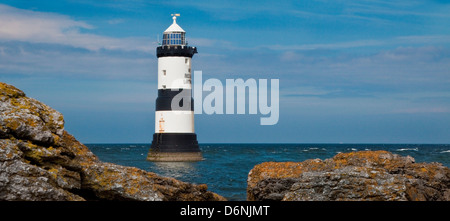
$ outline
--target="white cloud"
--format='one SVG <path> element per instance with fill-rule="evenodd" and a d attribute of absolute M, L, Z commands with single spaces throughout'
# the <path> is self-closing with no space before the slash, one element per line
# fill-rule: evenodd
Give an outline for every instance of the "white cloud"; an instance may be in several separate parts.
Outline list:
<path fill-rule="evenodd" d="M 281 54 L 280 59 L 282 61 L 288 62 L 293 61 L 297 61 L 303 58 L 304 58 L 304 56 L 300 54 L 296 53 L 293 51 L 286 51 Z"/>
<path fill-rule="evenodd" d="M 211 46 L 217 47 L 217 46 L 221 48 L 230 48 L 232 47 L 232 43 L 228 41 L 214 39 L 204 38 L 189 38 L 187 39 L 190 46 L 191 45 L 206 47 L 213 47 Z"/>
<path fill-rule="evenodd" d="M 152 41 L 148 38 L 116 38 L 80 32 L 83 30 L 91 30 L 96 28 L 82 21 L 75 20 L 63 15 L 52 13 L 37 12 L 29 10 L 20 9 L 0 4 L 0 40 L 7 41 L 21 41 L 33 43 L 46 43 L 66 45 L 74 47 L 83 48 L 96 51 L 101 49 L 116 50 L 124 50 L 129 51 L 134 50 L 148 52 L 153 51 L 154 47 Z"/>
<path fill-rule="evenodd" d="M 398 109 L 393 111 L 393 113 L 408 114 L 427 113 L 449 113 L 450 111 L 450 109 L 445 107 L 411 107 L 413 108 Z"/>
<path fill-rule="evenodd" d="M 96 52 L 83 49 L 75 49 L 71 47 L 59 45 L 41 44 L 34 44 L 19 42 L 4 44 L 0 44 L 0 82 L 3 77 L 20 75 L 30 77 L 34 76 L 63 78 L 67 77 L 71 78 L 86 79 L 115 79 L 152 80 L 152 76 L 156 73 L 156 57 L 152 54 L 134 51 L 130 52 L 120 51 L 100 51 Z"/>
<path fill-rule="evenodd" d="M 281 93 L 281 95 L 286 96 L 296 97 L 301 96 L 308 97 L 308 96 L 312 97 L 317 96 L 322 96 L 338 92 L 342 91 L 340 90 L 334 89 L 332 90 L 309 86 L 298 86 L 296 87 L 289 87 L 284 89 Z"/>
<path fill-rule="evenodd" d="M 373 39 L 359 40 L 343 42 L 338 42 L 319 44 L 313 44 L 291 45 L 273 45 L 263 46 L 270 49 L 275 50 L 313 50 L 324 49 L 331 50 L 344 49 L 365 47 L 382 46 L 395 46 L 404 44 L 413 45 L 435 45 L 450 44 L 450 35 L 424 35 L 422 36 L 414 35 L 411 36 L 400 36 L 392 38 L 386 39 L 381 39 L 377 40 Z"/>

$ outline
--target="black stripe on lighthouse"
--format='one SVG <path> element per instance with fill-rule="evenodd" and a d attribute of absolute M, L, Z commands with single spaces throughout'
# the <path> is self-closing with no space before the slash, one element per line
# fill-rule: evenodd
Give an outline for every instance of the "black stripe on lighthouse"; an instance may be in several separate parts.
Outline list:
<path fill-rule="evenodd" d="M 164 152 L 200 152 L 200 151 L 197 139 L 197 135 L 194 133 L 154 133 L 152 142 L 151 147 L 153 151 Z"/>
<path fill-rule="evenodd" d="M 188 57 L 192 58 L 194 54 L 198 53 L 196 47 L 186 46 L 158 46 L 156 52 L 158 58 L 163 57 Z"/>
<path fill-rule="evenodd" d="M 185 111 L 194 111 L 194 101 L 191 95 L 191 89 L 180 89 L 176 90 L 172 89 L 159 89 L 158 92 L 158 96 L 156 100 L 156 111 L 170 111 L 174 110 Z M 172 102 L 178 102 L 178 106 L 173 109 L 172 106 Z"/>

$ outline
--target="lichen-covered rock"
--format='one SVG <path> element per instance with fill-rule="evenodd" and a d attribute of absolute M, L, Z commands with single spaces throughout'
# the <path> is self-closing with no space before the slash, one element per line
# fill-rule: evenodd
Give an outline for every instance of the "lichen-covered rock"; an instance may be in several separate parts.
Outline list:
<path fill-rule="evenodd" d="M 280 163 L 268 162 L 257 165 L 250 171 L 248 178 L 247 196 L 248 200 L 273 200 L 296 201 L 372 200 L 379 201 L 403 201 L 450 200 L 450 169 L 438 163 L 415 163 L 414 159 L 409 156 L 405 157 L 385 151 L 358 151 L 360 152 L 340 153 L 330 159 L 323 160 L 315 159 L 302 162 L 284 162 Z"/>
<path fill-rule="evenodd" d="M 217 201 L 226 199 L 207 190 L 207 186 L 190 184 L 173 179 L 159 176 L 157 174 L 131 167 L 127 167 L 99 161 L 97 157 L 85 146 L 64 130 L 64 119 L 60 113 L 34 99 L 26 97 L 24 93 L 15 87 L 0 82 L 0 200 L 115 200 L 176 201 L 187 200 L 191 201 L 210 200 Z"/>
<path fill-rule="evenodd" d="M 26 97 L 24 93 L 13 86 L 2 83 L 0 83 L 0 138 L 6 138 L 13 137 L 20 139 L 29 140 L 36 143 L 48 145 L 53 145 L 57 136 L 61 136 L 64 130 L 64 120 L 62 114 L 56 111 L 44 104 L 34 99 Z"/>

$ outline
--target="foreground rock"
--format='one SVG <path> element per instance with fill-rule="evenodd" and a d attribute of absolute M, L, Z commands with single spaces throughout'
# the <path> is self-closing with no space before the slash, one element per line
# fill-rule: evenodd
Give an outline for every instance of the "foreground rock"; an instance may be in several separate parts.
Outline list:
<path fill-rule="evenodd" d="M 156 174 L 131 167 L 127 167 L 99 161 L 97 157 L 85 146 L 64 130 L 64 120 L 61 114 L 44 104 L 34 99 L 26 97 L 23 92 L 12 86 L 0 82 L 0 200 L 129 200 L 174 201 L 225 200 L 225 198 L 208 191 L 206 185 L 195 185 L 179 181 L 175 179 L 162 177 Z"/>
<path fill-rule="evenodd" d="M 385 151 L 359 151 L 361 152 L 340 153 L 330 159 L 322 160 L 317 159 L 300 162 L 287 162 L 281 163 L 269 162 L 256 165 L 250 172 L 248 178 L 247 196 L 248 200 L 269 200 L 302 201 L 368 200 L 383 201 L 419 201 L 450 200 L 450 169 L 438 163 L 415 163 L 412 157 L 404 157 Z"/>

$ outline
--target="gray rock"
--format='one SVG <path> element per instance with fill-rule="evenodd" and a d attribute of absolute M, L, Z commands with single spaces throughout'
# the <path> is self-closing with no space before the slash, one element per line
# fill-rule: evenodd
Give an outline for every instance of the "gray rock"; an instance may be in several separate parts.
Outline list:
<path fill-rule="evenodd" d="M 250 171 L 248 179 L 247 196 L 248 200 L 273 200 L 296 201 L 324 201 L 349 200 L 358 201 L 363 200 L 386 201 L 409 201 L 442 200 L 449 201 L 450 181 L 450 169 L 438 163 L 418 163 L 410 156 L 404 157 L 385 151 L 359 151 L 361 152 L 341 153 L 330 159 L 324 160 L 309 160 L 302 162 L 288 162 L 282 163 L 268 162 L 257 165 Z"/>

